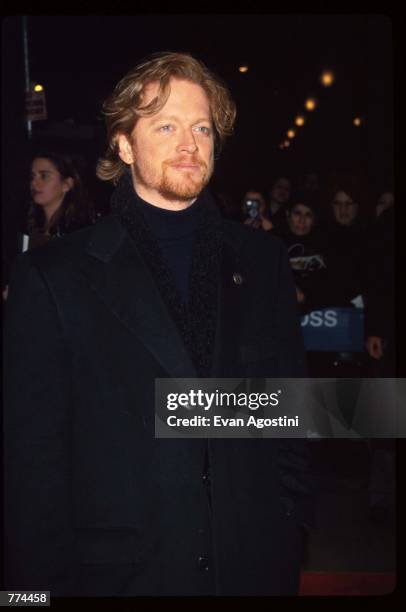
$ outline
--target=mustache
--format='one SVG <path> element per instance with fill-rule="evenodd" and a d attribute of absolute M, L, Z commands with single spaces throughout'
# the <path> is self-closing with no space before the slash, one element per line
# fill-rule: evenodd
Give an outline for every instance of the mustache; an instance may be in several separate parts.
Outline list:
<path fill-rule="evenodd" d="M 165 160 L 162 164 L 168 166 L 186 164 L 198 165 L 203 168 L 207 170 L 207 165 L 205 161 L 202 160 L 195 157 L 182 157 L 184 158 L 179 158 L 172 160 Z"/>

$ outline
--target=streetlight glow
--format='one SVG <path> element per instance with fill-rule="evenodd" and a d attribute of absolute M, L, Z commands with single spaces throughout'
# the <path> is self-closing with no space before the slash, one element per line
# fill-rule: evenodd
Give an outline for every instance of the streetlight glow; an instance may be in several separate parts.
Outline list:
<path fill-rule="evenodd" d="M 289 140 L 285 140 L 283 143 L 285 147 L 289 147 L 290 146 L 290 142 Z"/>
<path fill-rule="evenodd" d="M 332 71 L 328 70 L 324 70 L 320 77 L 320 80 L 323 86 L 328 87 L 332 85 L 335 79 L 334 73 Z"/>
<path fill-rule="evenodd" d="M 295 130 L 291 129 L 287 131 L 287 135 L 290 139 L 294 138 L 296 134 Z"/>
<path fill-rule="evenodd" d="M 248 72 L 248 66 L 246 65 L 241 65 L 238 69 L 240 73 L 244 73 Z"/>
<path fill-rule="evenodd" d="M 295 124 L 298 126 L 303 126 L 305 122 L 305 118 L 301 115 L 298 115 L 295 119 Z"/>
<path fill-rule="evenodd" d="M 359 127 L 360 126 L 362 122 L 360 117 L 355 117 L 353 120 L 353 124 L 357 127 Z"/>
<path fill-rule="evenodd" d="M 316 108 L 317 104 L 317 102 L 315 98 L 308 98 L 305 103 L 305 108 L 310 111 L 312 111 Z"/>
<path fill-rule="evenodd" d="M 34 91 L 37 92 L 43 91 L 44 89 L 42 85 L 40 84 L 36 84 L 34 87 Z"/>

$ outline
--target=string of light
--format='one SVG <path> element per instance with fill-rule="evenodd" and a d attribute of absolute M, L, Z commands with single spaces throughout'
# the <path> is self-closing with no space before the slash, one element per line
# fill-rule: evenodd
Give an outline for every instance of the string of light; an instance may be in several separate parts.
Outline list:
<path fill-rule="evenodd" d="M 330 69 L 325 69 L 320 76 L 320 82 L 323 87 L 329 87 L 333 85 L 336 79 L 335 73 Z M 285 138 L 279 145 L 280 150 L 289 148 L 298 131 L 294 127 L 290 127 L 286 132 L 285 135 L 288 139 Z M 315 96 L 309 96 L 304 103 L 304 107 L 308 112 L 312 112 L 317 109 L 319 102 Z M 294 125 L 299 128 L 305 125 L 307 121 L 307 115 L 303 113 L 296 114 L 294 121 Z M 356 127 L 360 127 L 365 123 L 365 119 L 360 116 L 355 116 L 352 121 L 353 125 Z"/>

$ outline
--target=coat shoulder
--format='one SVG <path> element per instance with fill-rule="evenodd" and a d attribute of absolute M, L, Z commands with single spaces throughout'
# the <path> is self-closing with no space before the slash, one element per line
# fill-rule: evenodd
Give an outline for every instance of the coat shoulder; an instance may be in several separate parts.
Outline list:
<path fill-rule="evenodd" d="M 114 215 L 107 215 L 97 221 L 95 225 L 86 227 L 52 240 L 45 245 L 27 252 L 19 256 L 20 263 L 25 261 L 27 265 L 32 265 L 44 271 L 69 266 L 91 255 L 103 261 L 109 261 L 120 245 L 126 232 Z"/>

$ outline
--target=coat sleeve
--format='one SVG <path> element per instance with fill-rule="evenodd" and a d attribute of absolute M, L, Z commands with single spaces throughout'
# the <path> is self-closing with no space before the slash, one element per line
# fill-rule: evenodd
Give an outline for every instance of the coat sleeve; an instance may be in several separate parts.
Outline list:
<path fill-rule="evenodd" d="M 71 594 L 75 585 L 71 485 L 72 476 L 70 450 L 71 409 L 70 358 L 54 300 L 43 276 L 27 255 L 18 257 L 12 272 L 5 316 L 5 401 L 4 405 L 5 489 L 5 581 L 6 589 L 33 590 L 50 590 L 54 596 Z"/>
<path fill-rule="evenodd" d="M 285 378 L 301 378 L 307 375 L 303 336 L 300 325 L 299 311 L 296 297 L 296 293 L 286 248 L 281 242 L 279 256 L 276 311 L 275 309 L 276 325 L 279 337 L 278 376 Z M 315 505 L 316 483 L 310 450 L 309 443 L 306 439 L 292 438 L 282 438 L 277 440 L 277 467 L 280 481 L 286 500 L 289 512 L 293 512 L 301 523 L 311 527 L 315 526 Z"/>

